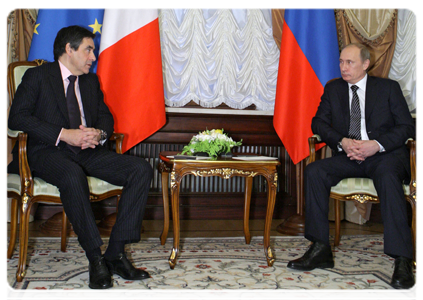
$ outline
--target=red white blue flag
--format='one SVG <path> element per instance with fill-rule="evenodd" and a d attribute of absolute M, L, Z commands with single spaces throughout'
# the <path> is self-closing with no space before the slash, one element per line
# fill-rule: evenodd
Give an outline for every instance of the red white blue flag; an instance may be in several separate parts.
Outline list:
<path fill-rule="evenodd" d="M 161 128 L 166 122 L 160 40 L 158 10 L 136 9 L 123 10 L 119 9 L 106 9 L 104 15 L 103 35 L 101 40 L 97 74 L 100 80 L 106 103 L 114 117 L 115 123 L 115 131 L 126 135 L 121 149 L 125 152 Z"/>
<path fill-rule="evenodd" d="M 303 10 L 286 10 L 284 20 L 281 43 L 280 56 L 273 123 L 276 131 L 294 164 L 298 163 L 309 155 L 308 138 L 312 136 L 311 121 L 317 110 L 325 84 L 331 79 L 340 77 L 339 60 L 339 51 L 334 10 Z"/>

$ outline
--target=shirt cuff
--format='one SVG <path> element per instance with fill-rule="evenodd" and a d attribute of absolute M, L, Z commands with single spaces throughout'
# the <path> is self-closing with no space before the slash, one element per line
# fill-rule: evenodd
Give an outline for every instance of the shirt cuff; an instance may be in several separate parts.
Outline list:
<path fill-rule="evenodd" d="M 62 128 L 58 137 L 56 141 L 55 147 L 56 146 L 60 143 L 60 139 L 63 129 L 64 128 Z"/>
<path fill-rule="evenodd" d="M 378 144 L 380 148 L 379 152 L 385 152 L 385 148 L 376 140 L 375 140 Z"/>

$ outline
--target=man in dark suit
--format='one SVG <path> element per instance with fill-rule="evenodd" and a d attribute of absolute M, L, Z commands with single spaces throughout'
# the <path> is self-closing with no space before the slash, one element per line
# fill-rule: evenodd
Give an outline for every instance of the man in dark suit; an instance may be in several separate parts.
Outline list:
<path fill-rule="evenodd" d="M 305 171 L 305 196 L 306 212 L 305 237 L 313 242 L 303 257 L 289 262 L 288 268 L 303 270 L 311 270 L 315 268 L 332 268 L 334 264 L 329 238 L 328 208 L 330 189 L 345 177 L 367 177 L 372 178 L 379 197 L 384 227 L 384 252 L 395 258 L 395 267 L 391 283 L 394 288 L 410 288 L 415 284 L 412 268 L 413 251 L 411 231 L 408 225 L 406 205 L 402 183 L 410 175 L 409 153 L 405 144 L 408 138 L 413 138 L 415 134 L 414 124 L 399 84 L 392 80 L 368 76 L 367 72 L 370 62 L 370 54 L 366 47 L 360 44 L 350 44 L 343 49 L 340 56 L 340 68 L 342 77 L 327 84 L 316 114 L 312 121 L 312 131 L 320 135 L 322 139 L 333 151 L 334 155 L 330 158 L 320 160 L 308 165 Z"/>
<path fill-rule="evenodd" d="M 9 129 L 20 130 L 28 133 L 28 160 L 33 174 L 58 187 L 64 209 L 83 248 L 89 261 L 89 286 L 97 290 L 112 287 L 111 274 L 117 274 L 126 279 L 135 280 L 150 278 L 148 273 L 134 267 L 126 257 L 124 249 L 125 244 L 139 241 L 142 222 L 152 175 L 152 167 L 143 159 L 128 155 L 120 155 L 104 147 L 113 131 L 114 125 L 113 117 L 103 100 L 103 96 L 97 76 L 88 72 L 94 60 L 94 34 L 79 26 L 71 26 L 59 30 L 54 43 L 54 52 L 55 62 L 30 69 L 26 72 L 16 92 L 9 116 Z M 111 234 L 106 252 L 102 255 L 100 247 L 103 243 L 98 230 L 90 204 L 87 176 L 93 176 L 115 185 L 123 186 L 122 196 L 119 202 L 117 218 Z"/>

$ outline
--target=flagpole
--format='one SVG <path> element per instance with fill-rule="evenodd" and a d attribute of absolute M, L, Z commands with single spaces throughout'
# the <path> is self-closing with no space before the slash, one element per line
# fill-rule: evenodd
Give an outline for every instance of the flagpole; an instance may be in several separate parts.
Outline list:
<path fill-rule="evenodd" d="M 276 230 L 280 233 L 286 235 L 292 235 L 303 236 L 304 234 L 305 223 L 304 210 L 304 181 L 303 179 L 305 163 L 306 159 L 305 159 L 296 164 L 296 171 L 297 203 L 297 213 L 287 218 L 285 221 L 278 225 Z"/>

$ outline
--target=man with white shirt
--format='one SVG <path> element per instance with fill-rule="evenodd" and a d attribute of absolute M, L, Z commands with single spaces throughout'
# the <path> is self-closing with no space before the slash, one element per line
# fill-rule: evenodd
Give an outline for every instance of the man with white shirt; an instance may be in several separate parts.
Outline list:
<path fill-rule="evenodd" d="M 59 30 L 54 43 L 54 62 L 30 69 L 25 73 L 14 97 L 9 116 L 9 129 L 25 131 L 28 135 L 27 150 L 29 165 L 33 174 L 58 187 L 63 206 L 89 262 L 89 287 L 96 289 L 108 288 L 113 285 L 111 275 L 116 274 L 128 280 L 136 280 L 150 278 L 148 273 L 133 266 L 126 257 L 124 249 L 125 244 L 136 242 L 140 240 L 142 222 L 153 172 L 150 164 L 141 158 L 128 155 L 120 155 L 106 147 L 107 141 L 114 129 L 113 117 L 103 100 L 103 95 L 97 75 L 88 72 L 95 58 L 93 40 L 95 35 L 86 29 L 78 26 L 71 26 Z M 107 249 L 103 257 L 100 247 L 103 243 L 96 225 L 89 198 L 89 191 L 87 176 L 93 176 L 119 186 L 123 186 L 116 222 L 112 230 Z M 18 147 L 14 147 L 14 163 L 16 163 Z"/>
<path fill-rule="evenodd" d="M 312 121 L 312 132 L 320 135 L 322 139 L 333 151 L 333 157 L 314 162 L 305 168 L 305 237 L 313 243 L 303 256 L 288 263 L 289 268 L 306 271 L 316 268 L 331 268 L 335 266 L 329 240 L 328 208 L 330 189 L 343 179 L 351 177 L 365 177 L 373 179 L 380 201 L 384 230 L 384 252 L 395 259 L 395 268 L 391 282 L 394 288 L 411 288 L 415 283 L 412 269 L 413 253 L 411 230 L 408 224 L 406 204 L 402 184 L 410 175 L 409 153 L 405 145 L 406 139 L 415 137 L 415 127 L 399 84 L 392 80 L 368 76 L 367 71 L 370 64 L 370 55 L 367 48 L 360 44 L 350 44 L 343 49 L 340 56 L 340 67 L 342 78 L 332 81 L 326 85 L 316 114 Z"/>

